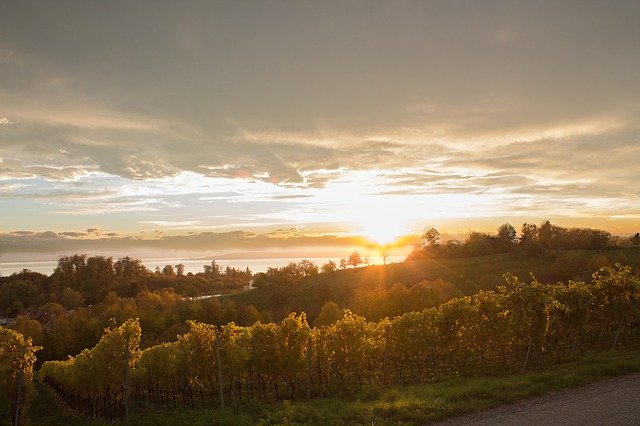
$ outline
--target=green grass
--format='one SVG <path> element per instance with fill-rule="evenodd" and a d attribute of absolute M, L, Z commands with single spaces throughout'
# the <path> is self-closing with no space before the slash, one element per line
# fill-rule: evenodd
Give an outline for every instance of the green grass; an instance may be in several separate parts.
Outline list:
<path fill-rule="evenodd" d="M 508 253 L 455 259 L 431 259 L 390 264 L 386 266 L 372 266 L 355 269 L 340 270 L 329 274 L 322 274 L 304 279 L 293 292 L 286 294 L 294 310 L 306 312 L 309 318 L 314 319 L 326 301 L 334 301 L 341 307 L 347 307 L 356 290 L 363 286 L 391 285 L 397 282 L 410 286 L 425 279 L 432 280 L 440 278 L 453 283 L 461 289 L 464 294 L 471 295 L 482 289 L 493 289 L 498 284 L 503 282 L 502 277 L 507 271 L 528 282 L 531 274 L 543 281 L 556 281 L 550 253 L 536 257 L 529 257 L 519 252 Z M 230 299 L 252 305 L 261 310 L 272 308 L 272 296 L 278 289 L 257 289 L 228 296 Z M 640 247 L 627 247 L 619 250 L 624 253 L 628 261 L 635 263 L 640 256 Z M 595 250 L 570 250 L 577 255 L 590 258 L 599 252 Z"/>
<path fill-rule="evenodd" d="M 421 424 L 481 410 L 562 389 L 578 386 L 605 378 L 640 371 L 640 350 L 615 353 L 604 353 L 586 356 L 575 362 L 553 366 L 544 371 L 498 377 L 477 377 L 454 379 L 431 384 L 397 387 L 366 387 L 356 391 L 346 390 L 334 397 L 304 401 L 286 401 L 275 404 L 248 402 L 238 407 L 236 414 L 230 407 L 224 411 L 207 409 L 183 410 L 161 410 L 133 411 L 131 418 L 131 425 L 146 425 L 187 424 L 191 425 L 282 424 L 288 425 L 301 424 L 335 425 L 344 424 L 380 425 L 393 424 Z M 38 396 L 32 403 L 29 417 L 30 424 L 45 425 L 102 425 L 107 423 L 78 416 L 60 407 L 47 386 L 38 385 Z"/>

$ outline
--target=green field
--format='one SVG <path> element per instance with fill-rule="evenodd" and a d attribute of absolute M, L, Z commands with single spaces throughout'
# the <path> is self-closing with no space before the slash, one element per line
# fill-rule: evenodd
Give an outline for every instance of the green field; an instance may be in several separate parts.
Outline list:
<path fill-rule="evenodd" d="M 423 280 L 434 280 L 440 278 L 455 284 L 466 295 L 474 294 L 482 289 L 493 289 L 502 282 L 502 275 L 508 272 L 518 277 L 522 280 L 529 281 L 532 273 L 540 282 L 556 282 L 560 279 L 554 259 L 560 255 L 576 258 L 588 259 L 599 254 L 614 259 L 622 254 L 629 264 L 636 265 L 640 256 L 640 247 L 627 247 L 619 249 L 599 251 L 593 250 L 573 250 L 549 252 L 536 257 L 527 256 L 520 252 L 452 259 L 432 259 L 395 263 L 384 266 L 371 266 L 354 269 L 339 270 L 335 272 L 305 278 L 294 290 L 285 294 L 293 310 L 306 312 L 310 319 L 315 318 L 324 303 L 332 300 L 342 307 L 346 307 L 358 288 L 365 287 L 390 286 L 396 282 L 411 286 Z M 253 289 L 227 297 L 232 300 L 255 306 L 258 310 L 268 310 L 273 307 L 275 296 L 283 291 L 276 288 Z"/>

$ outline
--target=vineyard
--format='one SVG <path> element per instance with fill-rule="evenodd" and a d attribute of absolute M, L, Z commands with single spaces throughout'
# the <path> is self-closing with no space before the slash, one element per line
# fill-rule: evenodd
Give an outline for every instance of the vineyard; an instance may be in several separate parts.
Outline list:
<path fill-rule="evenodd" d="M 0 386 L 2 394 L 0 401 L 0 413 L 5 412 L 9 414 L 12 424 L 17 425 L 24 414 L 27 398 L 32 390 L 33 368 L 36 359 L 35 354 L 40 348 L 32 345 L 31 339 L 26 339 L 20 334 L 8 328 L 0 327 Z"/>
<path fill-rule="evenodd" d="M 593 276 L 592 283 L 572 282 L 549 285 L 536 282 L 525 283 L 512 276 L 505 276 L 505 285 L 494 291 L 484 291 L 472 296 L 458 298 L 434 308 L 372 323 L 346 310 L 342 319 L 328 327 L 310 328 L 304 314 L 292 314 L 281 322 L 240 327 L 231 323 L 219 329 L 207 324 L 190 322 L 190 330 L 176 341 L 140 350 L 141 329 L 137 320 L 132 319 L 106 333 L 97 345 L 66 361 L 44 362 L 39 376 L 54 388 L 70 407 L 89 416 L 113 419 L 128 417 L 128 406 L 181 408 L 238 406 L 242 400 L 273 401 L 331 395 L 341 388 L 368 385 L 423 383 L 451 377 L 542 369 L 546 365 L 570 360 L 584 353 L 640 344 L 640 281 L 627 267 L 613 268 L 603 268 Z M 3 352 L 3 369 L 7 363 Z"/>

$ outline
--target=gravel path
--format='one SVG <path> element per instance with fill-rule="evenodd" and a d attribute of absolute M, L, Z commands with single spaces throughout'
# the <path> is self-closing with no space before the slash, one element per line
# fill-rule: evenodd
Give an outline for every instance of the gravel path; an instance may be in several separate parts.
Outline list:
<path fill-rule="evenodd" d="M 483 412 L 467 415 L 436 424 L 444 426 L 465 425 L 640 425 L 640 372 L 628 375 L 605 380 L 581 387 L 557 392 L 488 410 Z"/>

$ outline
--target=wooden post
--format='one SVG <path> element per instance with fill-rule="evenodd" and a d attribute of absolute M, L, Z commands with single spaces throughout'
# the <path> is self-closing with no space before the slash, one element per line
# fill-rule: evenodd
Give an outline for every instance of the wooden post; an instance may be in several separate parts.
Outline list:
<path fill-rule="evenodd" d="M 125 402 L 125 424 L 129 424 L 129 408 L 130 386 L 130 358 L 129 341 L 128 338 L 125 342 L 125 396 L 124 394 Z"/>
<path fill-rule="evenodd" d="M 216 350 L 218 373 L 219 390 L 219 394 L 221 409 L 224 410 L 224 396 L 222 378 L 221 358 L 220 353 L 220 332 L 217 326 L 216 329 Z"/>
<path fill-rule="evenodd" d="M 619 336 L 620 333 L 623 326 L 623 324 L 626 318 L 626 313 L 621 320 L 618 328 L 615 334 L 614 339 L 611 350 L 613 352 L 617 343 Z"/>
<path fill-rule="evenodd" d="M 534 338 L 531 338 L 529 343 L 527 352 L 524 365 L 522 371 L 523 375 L 525 373 L 527 368 L 531 350 L 532 349 L 533 339 Z"/>
<path fill-rule="evenodd" d="M 307 380 L 306 387 L 307 399 L 310 399 L 311 395 L 311 385 L 312 363 L 312 337 L 310 336 L 308 337 L 307 346 L 306 360 L 307 366 Z"/>
<path fill-rule="evenodd" d="M 18 391 L 16 400 L 14 417 L 13 426 L 19 426 L 21 402 L 24 384 L 24 359 L 26 352 L 26 347 L 22 347 L 22 352 L 21 361 L 20 359 L 21 366 L 19 376 Z"/>

